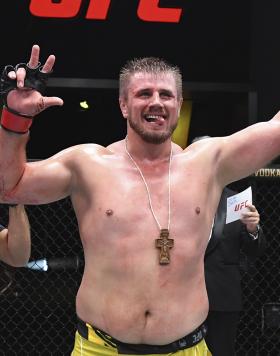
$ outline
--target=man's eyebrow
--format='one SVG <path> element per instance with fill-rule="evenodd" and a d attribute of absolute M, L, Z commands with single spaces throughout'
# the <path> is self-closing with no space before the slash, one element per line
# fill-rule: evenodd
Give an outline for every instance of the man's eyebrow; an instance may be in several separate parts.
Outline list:
<path fill-rule="evenodd" d="M 142 88 L 138 90 L 137 89 L 136 93 L 141 93 L 139 94 L 147 92 L 151 92 L 151 89 L 149 88 Z"/>
<path fill-rule="evenodd" d="M 160 93 L 164 93 L 168 94 L 173 95 L 173 94 L 172 90 L 168 89 L 160 89 L 160 91 L 159 89 Z"/>

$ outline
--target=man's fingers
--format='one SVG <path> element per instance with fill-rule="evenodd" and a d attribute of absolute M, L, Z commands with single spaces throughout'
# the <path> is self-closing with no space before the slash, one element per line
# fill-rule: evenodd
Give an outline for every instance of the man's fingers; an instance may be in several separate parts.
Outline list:
<path fill-rule="evenodd" d="M 256 207 L 254 205 L 250 204 L 248 204 L 247 207 L 250 211 L 254 212 L 257 211 Z"/>
<path fill-rule="evenodd" d="M 39 63 L 40 49 L 41 48 L 37 45 L 33 45 L 31 52 L 30 58 L 28 63 L 28 67 L 32 69 L 37 67 Z M 46 61 L 42 68 L 42 72 L 47 73 L 51 72 L 52 69 L 55 61 L 55 57 L 54 55 L 50 55 Z"/>
<path fill-rule="evenodd" d="M 63 104 L 63 100 L 61 98 L 57 97 L 44 97 L 44 109 L 45 109 L 52 106 L 62 106 Z"/>
<path fill-rule="evenodd" d="M 16 79 L 16 75 L 15 71 L 12 71 L 8 73 L 8 77 L 13 80 Z"/>
<path fill-rule="evenodd" d="M 17 70 L 16 75 L 17 81 L 17 85 L 19 88 L 23 88 L 24 86 L 24 81 L 26 73 L 26 70 L 23 68 L 21 67 Z"/>
<path fill-rule="evenodd" d="M 33 45 L 32 48 L 30 58 L 28 64 L 29 68 L 35 68 L 37 67 L 39 63 L 40 47 L 37 45 Z"/>
<path fill-rule="evenodd" d="M 50 107 L 55 106 L 59 106 L 63 105 L 63 101 L 61 98 L 57 97 L 52 97 L 40 96 L 37 100 L 37 101 L 36 105 L 31 113 L 31 116 L 33 116 L 37 115 L 41 112 Z"/>
<path fill-rule="evenodd" d="M 244 217 L 246 218 L 241 218 L 241 221 L 246 224 L 249 223 L 255 223 L 253 222 L 259 223 L 260 219 L 256 217 Z"/>
<path fill-rule="evenodd" d="M 51 72 L 52 69 L 54 65 L 55 61 L 55 57 L 54 55 L 50 55 L 43 66 L 41 70 L 43 73 L 47 73 Z"/>
<path fill-rule="evenodd" d="M 242 220 L 245 221 L 247 223 L 258 223 L 259 219 L 255 218 L 251 217 L 253 218 L 247 218 Z"/>
<path fill-rule="evenodd" d="M 251 212 L 245 211 L 247 212 L 244 212 L 243 211 L 242 216 L 246 218 L 249 217 L 256 217 L 259 215 L 255 213 L 257 212 Z"/>

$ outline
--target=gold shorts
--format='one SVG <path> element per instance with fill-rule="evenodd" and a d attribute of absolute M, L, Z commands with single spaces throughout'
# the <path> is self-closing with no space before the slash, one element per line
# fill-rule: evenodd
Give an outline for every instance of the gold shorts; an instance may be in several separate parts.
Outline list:
<path fill-rule="evenodd" d="M 79 320 L 78 325 L 78 330 L 75 335 L 75 344 L 71 356 L 112 356 L 116 355 L 131 356 L 137 355 L 156 356 L 211 356 L 204 339 L 204 334 L 205 330 L 203 325 L 192 333 L 181 339 L 167 345 L 136 345 L 123 343 L 113 338 L 109 335 L 100 330 L 95 328 L 90 325 Z M 191 346 L 185 344 L 190 342 L 195 344 Z"/>

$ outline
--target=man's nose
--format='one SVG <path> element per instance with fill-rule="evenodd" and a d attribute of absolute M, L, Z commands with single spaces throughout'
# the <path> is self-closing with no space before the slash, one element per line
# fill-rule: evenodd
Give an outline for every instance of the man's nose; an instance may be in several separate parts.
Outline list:
<path fill-rule="evenodd" d="M 162 106 L 162 102 L 160 96 L 160 94 L 158 93 L 154 93 L 151 98 L 150 103 L 150 105 L 158 105 Z"/>

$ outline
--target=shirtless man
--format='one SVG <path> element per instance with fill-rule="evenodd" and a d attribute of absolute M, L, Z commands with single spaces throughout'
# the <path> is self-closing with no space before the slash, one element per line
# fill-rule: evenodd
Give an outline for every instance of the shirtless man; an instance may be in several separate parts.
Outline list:
<path fill-rule="evenodd" d="M 223 187 L 231 182 L 247 176 L 261 167 L 280 153 L 280 113 L 270 121 L 256 124 L 228 137 L 207 139 L 193 144 L 183 151 L 171 142 L 171 134 L 176 126 L 182 102 L 182 80 L 179 69 L 156 59 L 144 59 L 130 62 L 121 70 L 119 103 L 123 116 L 127 121 L 127 138 L 106 148 L 95 144 L 78 145 L 64 150 L 48 159 L 26 164 L 25 151 L 31 117 L 50 106 L 64 104 L 60 98 L 42 96 L 39 91 L 25 87 L 35 73 L 50 73 L 56 58 L 51 54 L 39 72 L 20 67 L 14 71 L 10 68 L 4 82 L 15 90 L 5 90 L 4 98 L 8 107 L 3 110 L 0 134 L 1 154 L 0 158 L 1 200 L 5 202 L 18 202 L 26 204 L 45 204 L 70 196 L 78 221 L 81 240 L 84 248 L 85 262 L 84 274 L 76 299 L 76 309 L 79 320 L 73 355 L 147 355 L 151 354 L 194 355 L 209 355 L 204 339 L 205 329 L 203 325 L 208 313 L 208 303 L 204 275 L 204 255 L 214 217 Z M 36 68 L 39 61 L 39 48 L 36 44 L 32 49 L 28 67 Z"/>
<path fill-rule="evenodd" d="M 26 265 L 30 258 L 31 246 L 30 230 L 28 218 L 25 210 L 24 206 L 20 205 L 17 205 L 9 207 L 9 217 L 8 228 L 3 227 L 5 226 L 0 225 L 0 260 L 12 266 L 17 267 L 22 267 Z"/>

